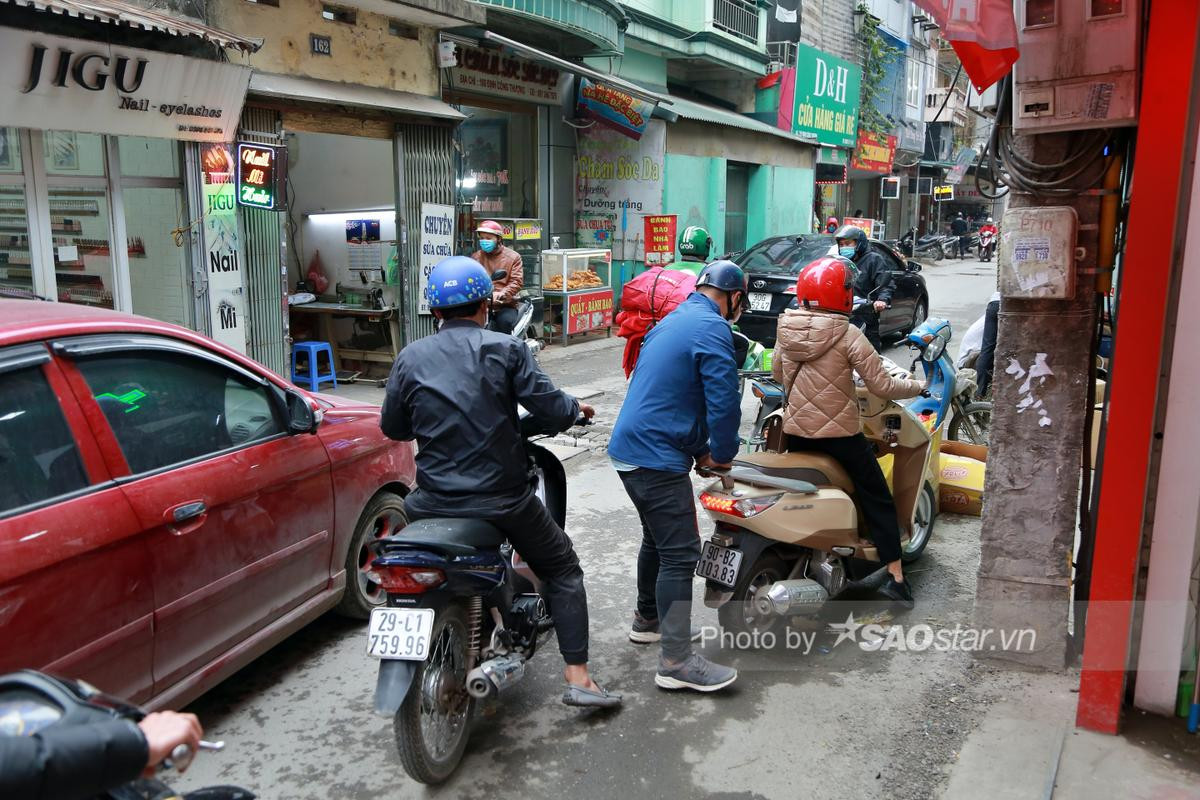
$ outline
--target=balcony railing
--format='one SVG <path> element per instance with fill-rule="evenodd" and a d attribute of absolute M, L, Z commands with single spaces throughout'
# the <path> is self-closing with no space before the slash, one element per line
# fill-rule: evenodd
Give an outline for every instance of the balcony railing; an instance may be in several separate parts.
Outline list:
<path fill-rule="evenodd" d="M 759 18 L 759 8 L 753 0 L 713 0 L 713 27 L 751 44 L 758 44 Z"/>
<path fill-rule="evenodd" d="M 790 41 L 767 42 L 767 53 L 773 67 L 772 71 L 796 66 L 798 55 L 798 43 Z"/>
<path fill-rule="evenodd" d="M 937 118 L 937 122 L 948 122 L 958 125 L 965 124 L 967 116 L 966 94 L 960 89 L 948 87 L 934 87 L 927 92 L 924 116 L 924 122 L 933 122 L 945 101 L 945 108 Z M 952 93 L 948 101 L 946 97 L 948 92 Z"/>

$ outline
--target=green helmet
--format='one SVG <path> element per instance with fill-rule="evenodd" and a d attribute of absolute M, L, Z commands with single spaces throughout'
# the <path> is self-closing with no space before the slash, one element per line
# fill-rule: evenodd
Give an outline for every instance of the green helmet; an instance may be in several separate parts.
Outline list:
<path fill-rule="evenodd" d="M 678 247 L 681 256 L 689 256 L 703 260 L 708 258 L 714 242 L 706 229 L 699 226 L 687 226 L 679 236 Z"/>

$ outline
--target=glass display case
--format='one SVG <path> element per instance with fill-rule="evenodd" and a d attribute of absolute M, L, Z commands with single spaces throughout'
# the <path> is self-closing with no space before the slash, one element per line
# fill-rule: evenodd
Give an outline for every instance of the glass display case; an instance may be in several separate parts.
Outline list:
<path fill-rule="evenodd" d="M 608 249 L 572 248 L 544 250 L 541 254 L 541 286 L 545 299 L 548 326 L 558 328 L 564 345 L 568 343 L 570 336 L 604 329 L 610 336 L 613 323 L 613 290 L 611 286 L 612 252 Z"/>

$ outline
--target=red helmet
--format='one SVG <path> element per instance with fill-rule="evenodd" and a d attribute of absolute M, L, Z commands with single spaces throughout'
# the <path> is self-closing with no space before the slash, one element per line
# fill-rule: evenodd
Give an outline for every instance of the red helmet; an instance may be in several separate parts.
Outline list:
<path fill-rule="evenodd" d="M 491 220 L 485 220 L 478 224 L 475 230 L 479 233 L 491 234 L 503 238 L 504 234 L 504 229 L 498 222 Z"/>
<path fill-rule="evenodd" d="M 800 272 L 796 286 L 796 297 L 802 308 L 829 311 L 850 315 L 853 307 L 853 286 L 857 271 L 853 263 L 848 259 L 838 256 L 830 256 L 817 259 L 805 266 Z"/>
<path fill-rule="evenodd" d="M 827 218 L 827 224 L 831 223 L 836 226 L 838 225 L 838 220 L 835 216 L 831 216 Z"/>

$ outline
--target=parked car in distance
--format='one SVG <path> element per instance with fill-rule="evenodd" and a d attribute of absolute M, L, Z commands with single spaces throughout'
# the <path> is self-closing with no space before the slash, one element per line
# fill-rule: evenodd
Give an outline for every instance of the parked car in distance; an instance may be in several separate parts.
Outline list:
<path fill-rule="evenodd" d="M 149 708 L 182 706 L 331 608 L 361 618 L 385 596 L 367 577 L 368 542 L 406 524 L 402 498 L 415 482 L 412 444 L 389 441 L 379 429 L 379 408 L 337 397 L 310 394 L 248 358 L 190 330 L 141 317 L 57 302 L 0 300 L 0 640 L 0 673 L 28 667 L 83 680 Z"/>
<path fill-rule="evenodd" d="M 796 280 L 802 268 L 816 259 L 830 254 L 834 244 L 833 236 L 828 234 L 804 234 L 770 237 L 755 244 L 740 255 L 737 262 L 748 275 L 750 307 L 742 315 L 738 323 L 739 329 L 752 339 L 768 347 L 774 347 L 779 314 L 795 301 Z M 922 322 L 928 314 L 929 304 L 928 291 L 918 262 L 905 257 L 882 241 L 870 240 L 870 246 L 886 260 L 891 268 L 895 285 L 891 306 L 880 314 L 880 333 L 883 338 L 903 336 Z"/>

